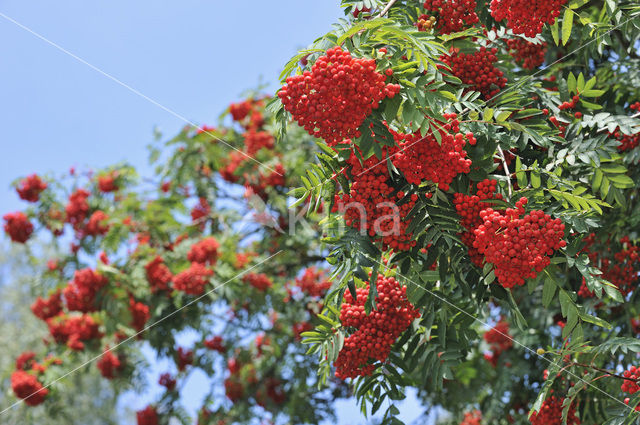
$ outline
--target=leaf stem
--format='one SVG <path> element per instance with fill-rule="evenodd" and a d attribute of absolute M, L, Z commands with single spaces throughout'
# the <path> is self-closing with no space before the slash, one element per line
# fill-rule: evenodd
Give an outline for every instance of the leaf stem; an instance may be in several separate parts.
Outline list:
<path fill-rule="evenodd" d="M 512 193 L 511 177 L 510 173 L 506 160 L 506 158 L 502 149 L 499 144 L 498 146 L 497 144 L 497 149 L 501 158 L 506 177 L 507 177 L 508 191 L 509 196 L 511 199 Z"/>

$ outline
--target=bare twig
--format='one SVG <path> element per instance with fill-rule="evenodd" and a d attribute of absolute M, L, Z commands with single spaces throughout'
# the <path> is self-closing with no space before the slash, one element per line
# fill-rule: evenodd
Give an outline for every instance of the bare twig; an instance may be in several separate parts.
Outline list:
<path fill-rule="evenodd" d="M 501 158 L 506 177 L 507 177 L 508 191 L 509 197 L 513 196 L 512 195 L 512 192 L 511 177 L 504 153 L 500 146 L 498 145 L 497 144 L 497 149 Z"/>

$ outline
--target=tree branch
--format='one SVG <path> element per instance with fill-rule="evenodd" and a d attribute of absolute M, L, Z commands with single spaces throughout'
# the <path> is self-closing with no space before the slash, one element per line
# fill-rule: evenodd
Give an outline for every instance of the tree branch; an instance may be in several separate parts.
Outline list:
<path fill-rule="evenodd" d="M 503 151 L 499 145 L 497 145 L 497 148 L 502 161 L 503 169 L 504 167 L 505 175 L 507 176 L 508 190 L 509 197 L 513 196 L 512 195 L 512 189 L 510 172 L 506 161 L 506 158 Z"/>
<path fill-rule="evenodd" d="M 377 18 L 383 17 L 389 10 L 397 0 L 390 0 L 385 7 L 376 17 Z"/>

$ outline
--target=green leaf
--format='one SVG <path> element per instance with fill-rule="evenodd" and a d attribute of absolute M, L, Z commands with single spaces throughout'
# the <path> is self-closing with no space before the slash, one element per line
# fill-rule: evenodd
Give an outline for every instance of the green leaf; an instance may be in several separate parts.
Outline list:
<path fill-rule="evenodd" d="M 573 19 L 574 13 L 571 9 L 567 8 L 565 10 L 562 26 L 562 37 L 563 45 L 566 45 L 570 37 L 573 24 Z"/>
<path fill-rule="evenodd" d="M 559 45 L 560 41 L 559 36 L 559 21 L 556 19 L 554 24 L 551 27 L 551 33 L 555 44 L 558 45 Z"/>
<path fill-rule="evenodd" d="M 557 285 L 555 283 L 552 279 L 546 279 L 544 283 L 542 297 L 542 303 L 544 307 L 548 307 L 552 301 L 557 289 Z"/>

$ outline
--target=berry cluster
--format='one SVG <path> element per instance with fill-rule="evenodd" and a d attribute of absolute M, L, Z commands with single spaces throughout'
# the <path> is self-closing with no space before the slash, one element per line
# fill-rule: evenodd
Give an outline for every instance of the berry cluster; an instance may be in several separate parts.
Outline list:
<path fill-rule="evenodd" d="M 395 278 L 378 275 L 376 283 L 378 294 L 376 298 L 377 309 L 371 311 L 367 316 L 364 307 L 369 289 L 369 282 L 366 287 L 356 289 L 358 299 L 354 300 L 350 292 L 345 292 L 344 301 L 341 307 L 340 320 L 343 326 L 347 328 L 355 328 L 354 332 L 347 337 L 335 363 L 336 368 L 336 376 L 341 379 L 354 378 L 370 374 L 377 366 L 375 362 L 385 362 L 394 342 L 409 326 L 414 319 L 420 317 L 419 311 L 409 302 L 406 296 L 406 287 L 401 287 Z"/>
<path fill-rule="evenodd" d="M 141 302 L 137 302 L 132 296 L 130 296 L 129 303 L 129 311 L 132 317 L 131 326 L 134 329 L 139 333 L 143 330 L 147 321 L 149 320 L 150 316 L 149 306 Z"/>
<path fill-rule="evenodd" d="M 83 232 L 87 235 L 91 236 L 95 236 L 104 235 L 109 231 L 109 226 L 107 222 L 109 218 L 107 214 L 102 211 L 98 210 L 93 213 L 90 217 Z"/>
<path fill-rule="evenodd" d="M 35 375 L 26 371 L 20 369 L 13 372 L 11 376 L 11 387 L 16 396 L 24 400 L 25 403 L 30 406 L 34 406 L 43 403 L 49 391 L 40 383 Z"/>
<path fill-rule="evenodd" d="M 421 14 L 418 18 L 416 25 L 419 31 L 423 31 L 424 32 L 431 30 L 434 26 L 436 22 L 436 17 L 434 16 L 430 16 L 426 14 Z"/>
<path fill-rule="evenodd" d="M 20 181 L 19 185 L 16 190 L 20 198 L 28 202 L 37 202 L 39 199 L 40 193 L 47 188 L 47 183 L 41 180 L 40 177 L 35 174 L 33 174 Z"/>
<path fill-rule="evenodd" d="M 75 271 L 73 279 L 67 285 L 63 290 L 64 297 L 66 301 L 68 311 L 92 312 L 97 310 L 96 301 L 96 296 L 99 290 L 105 286 L 108 282 L 107 278 L 89 268 L 79 270 Z"/>
<path fill-rule="evenodd" d="M 404 220 L 416 203 L 419 197 L 415 194 L 405 198 L 404 192 L 395 190 L 391 183 L 386 161 L 380 161 L 375 156 L 367 159 L 362 165 L 353 151 L 347 162 L 350 166 L 350 175 L 351 185 L 349 193 L 336 194 L 332 212 L 343 212 L 347 225 L 367 234 L 376 240 L 381 241 L 384 250 L 391 249 L 398 251 L 411 249 L 417 243 L 412 240 L 412 234 L 406 232 L 410 222 Z"/>
<path fill-rule="evenodd" d="M 193 350 L 187 349 L 182 347 L 178 347 L 177 352 L 177 359 L 176 364 L 179 371 L 183 371 L 187 368 L 185 367 L 193 364 L 194 354 Z"/>
<path fill-rule="evenodd" d="M 156 410 L 153 406 L 149 405 L 144 409 L 136 412 L 137 425 L 159 425 L 159 419 L 158 414 Z"/>
<path fill-rule="evenodd" d="M 316 297 L 318 298 L 323 297 L 326 292 L 331 286 L 331 282 L 325 278 L 324 272 L 318 270 L 314 267 L 310 267 L 305 270 L 304 274 L 296 279 L 296 285 L 303 293 L 311 297 Z"/>
<path fill-rule="evenodd" d="M 13 242 L 24 243 L 28 240 L 33 231 L 33 225 L 25 214 L 21 212 L 6 213 L 3 217 L 5 221 L 4 229 Z"/>
<path fill-rule="evenodd" d="M 476 0 L 426 0 L 423 5 L 424 8 L 432 13 L 437 13 L 438 17 L 436 27 L 440 34 L 448 34 L 461 31 L 480 21 L 475 11 L 476 7 Z"/>
<path fill-rule="evenodd" d="M 484 256 L 472 245 L 475 238 L 474 230 L 484 222 L 480 217 L 480 212 L 494 204 L 485 201 L 489 199 L 502 199 L 502 194 L 496 193 L 497 184 L 496 180 L 486 179 L 477 183 L 477 188 L 476 195 L 468 195 L 460 193 L 454 193 L 453 203 L 458 214 L 461 218 L 461 224 L 467 230 L 461 234 L 461 238 L 467 247 L 472 262 L 478 267 L 482 267 L 484 262 Z"/>
<path fill-rule="evenodd" d="M 533 413 L 530 418 L 530 423 L 533 425 L 561 425 L 564 423 L 562 419 L 562 414 L 564 398 L 559 398 L 553 395 L 545 400 L 544 401 L 538 413 Z M 573 403 L 568 410 L 566 425 L 580 425 L 581 423 L 580 419 L 575 416 L 576 407 Z"/>
<path fill-rule="evenodd" d="M 482 418 L 482 414 L 480 410 L 472 410 L 474 411 L 467 412 L 465 413 L 462 421 L 459 425 L 481 425 Z"/>
<path fill-rule="evenodd" d="M 191 210 L 190 215 L 194 224 L 197 224 L 201 230 L 204 229 L 206 223 L 209 216 L 211 212 L 211 208 L 206 198 L 200 197 L 198 203 Z"/>
<path fill-rule="evenodd" d="M 47 324 L 51 335 L 58 344 L 64 343 L 71 349 L 79 351 L 84 349 L 84 342 L 96 339 L 100 339 L 102 335 L 99 331 L 99 325 L 90 315 L 85 314 L 78 316 L 71 316 L 59 315 L 47 320 Z"/>
<path fill-rule="evenodd" d="M 497 21 L 507 19 L 507 26 L 511 29 L 514 34 L 523 34 L 528 37 L 532 38 L 541 33 L 545 23 L 552 25 L 560 14 L 562 7 L 568 0 L 492 0 L 490 5 L 492 17 Z"/>
<path fill-rule="evenodd" d="M 471 145 L 475 145 L 476 140 L 473 133 L 459 134 L 459 123 L 456 113 L 444 114 L 447 123 L 439 123 L 440 143 L 431 131 L 423 137 L 419 132 L 412 134 L 403 134 L 391 131 L 398 146 L 397 152 L 391 159 L 393 164 L 402 174 L 409 183 L 419 185 L 425 181 L 430 181 L 437 184 L 439 188 L 445 191 L 449 189 L 449 185 L 458 174 L 470 172 L 471 160 L 467 158 L 467 154 L 464 147 L 467 142 Z"/>
<path fill-rule="evenodd" d="M 201 295 L 204 291 L 205 287 L 209 281 L 208 278 L 213 275 L 213 271 L 209 269 L 200 263 L 192 262 L 189 268 L 177 274 L 174 278 L 174 288 L 191 295 Z"/>
<path fill-rule="evenodd" d="M 70 195 L 68 202 L 65 208 L 66 216 L 66 222 L 70 223 L 76 230 L 80 230 L 89 212 L 89 205 L 87 200 L 91 193 L 83 189 L 78 189 Z"/>
<path fill-rule="evenodd" d="M 248 273 L 243 277 L 243 281 L 249 284 L 258 290 L 263 292 L 272 287 L 273 283 L 268 276 L 262 273 Z"/>
<path fill-rule="evenodd" d="M 493 65 L 497 60 L 496 54 L 497 48 L 488 49 L 482 46 L 479 50 L 471 54 L 461 53 L 458 48 L 452 48 L 449 55 L 445 55 L 440 58 L 451 70 L 454 75 L 462 80 L 463 83 L 469 85 L 472 89 L 480 92 L 485 99 L 489 99 L 497 94 L 506 84 L 507 80 L 502 72 Z"/>
<path fill-rule="evenodd" d="M 189 261 L 203 264 L 213 265 L 217 262 L 218 256 L 218 250 L 220 245 L 216 239 L 212 237 L 207 237 L 196 243 L 191 247 L 188 253 L 187 258 Z"/>
<path fill-rule="evenodd" d="M 484 222 L 474 231 L 475 237 L 473 245 L 479 252 L 485 256 L 485 261 L 493 264 L 495 275 L 499 283 L 506 288 L 511 288 L 517 285 L 523 285 L 526 278 L 535 278 L 550 262 L 549 256 L 558 249 L 567 245 L 563 239 L 565 225 L 558 219 L 553 219 L 542 211 L 535 210 L 520 218 L 525 213 L 524 206 L 528 201 L 524 196 L 516 204 L 516 208 L 500 212 L 488 208 L 480 212 L 480 217 Z"/>
<path fill-rule="evenodd" d="M 506 40 L 510 55 L 526 69 L 533 69 L 539 67 L 544 61 L 545 54 L 547 49 L 547 42 L 537 43 L 533 43 L 521 38 L 517 38 L 515 39 L 510 39 Z"/>
<path fill-rule="evenodd" d="M 512 348 L 513 344 L 511 336 L 509 333 L 509 326 L 508 322 L 501 320 L 491 329 L 484 333 L 483 338 L 491 346 L 491 354 L 486 354 L 485 357 L 495 368 L 499 357 L 503 352 Z"/>
<path fill-rule="evenodd" d="M 157 255 L 155 258 L 145 265 L 147 279 L 150 285 L 152 292 L 157 292 L 169 289 L 168 283 L 173 279 L 173 275 L 169 269 L 165 264 L 161 256 Z"/>
<path fill-rule="evenodd" d="M 592 234 L 586 239 L 588 243 L 583 250 L 588 255 L 590 262 L 598 267 L 602 272 L 601 277 L 614 284 L 623 295 L 627 295 L 630 291 L 634 289 L 638 280 L 640 269 L 640 247 L 631 243 L 630 238 L 626 236 L 620 239 L 620 249 L 614 250 L 612 243 L 608 240 L 603 246 L 598 249 L 590 249 L 595 242 L 595 235 Z M 584 279 L 578 294 L 583 297 L 593 297 L 594 295 L 588 288 Z"/>
<path fill-rule="evenodd" d="M 220 353 L 224 353 L 226 350 L 226 348 L 224 344 L 223 339 L 221 336 L 215 336 L 213 337 L 205 340 L 203 344 L 207 348 L 211 350 L 216 351 Z"/>
<path fill-rule="evenodd" d="M 268 132 L 264 131 L 255 131 L 251 130 L 244 134 L 244 141 L 247 155 L 253 157 L 259 150 L 263 148 L 268 149 L 273 149 L 274 145 L 274 139 L 272 135 Z"/>
<path fill-rule="evenodd" d="M 113 192 L 118 190 L 118 186 L 116 181 L 118 174 L 115 170 L 104 175 L 98 176 L 97 183 L 98 181 L 98 188 L 101 192 L 106 193 Z"/>
<path fill-rule="evenodd" d="M 623 376 L 626 378 L 621 386 L 621 390 L 632 395 L 639 391 L 640 391 L 640 386 L 638 385 L 638 381 L 640 378 L 640 368 L 634 366 L 630 366 L 628 370 L 624 371 Z"/>
<path fill-rule="evenodd" d="M 112 379 L 115 378 L 117 373 L 122 369 L 124 365 L 121 361 L 119 357 L 117 356 L 107 347 L 100 358 L 96 363 L 97 368 L 99 369 L 102 376 L 108 379 Z"/>
<path fill-rule="evenodd" d="M 580 98 L 578 95 L 574 95 L 571 100 L 572 101 L 566 101 L 561 103 L 558 107 L 560 110 L 564 110 L 576 108 L 577 105 L 580 100 Z"/>
<path fill-rule="evenodd" d="M 333 146 L 346 140 L 360 136 L 358 129 L 367 116 L 372 112 L 385 97 L 394 97 L 399 91 L 401 86 L 385 83 L 386 76 L 376 71 L 376 64 L 374 59 L 355 59 L 348 51 L 344 51 L 339 47 L 328 49 L 325 55 L 317 59 L 311 70 L 299 75 L 288 77 L 285 86 L 277 93 L 285 109 L 292 114 L 294 119 L 311 135 L 324 139 L 328 145 Z"/>

